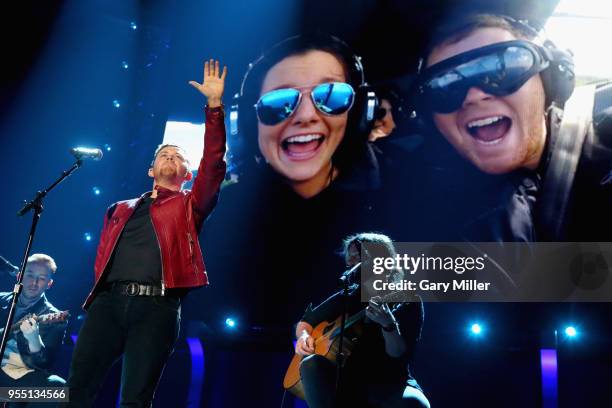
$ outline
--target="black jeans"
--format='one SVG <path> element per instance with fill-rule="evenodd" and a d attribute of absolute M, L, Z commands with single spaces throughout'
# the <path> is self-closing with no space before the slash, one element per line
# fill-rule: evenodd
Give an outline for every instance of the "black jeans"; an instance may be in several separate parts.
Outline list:
<path fill-rule="evenodd" d="M 172 296 L 136 296 L 132 297 L 112 292 L 102 292 L 95 297 L 88 311 L 86 319 L 80 331 L 72 358 L 68 383 L 70 390 L 70 400 L 69 407 L 91 407 L 106 374 L 114 362 L 123 354 L 120 407 L 149 407 L 166 362 L 172 351 L 179 333 L 180 321 L 180 298 Z"/>
<path fill-rule="evenodd" d="M 37 370 L 27 374 L 18 379 L 14 379 L 8 376 L 4 371 L 0 370 L 0 387 L 9 387 L 13 388 L 26 387 L 66 387 L 66 381 L 57 375 L 52 375 L 45 371 L 41 371 Z M 52 408 L 58 406 L 58 404 L 51 403 L 35 402 L 24 403 L 18 402 L 12 402 L 7 404 L 7 408 L 19 407 L 36 408 L 34 407 Z M 2 406 L 1 401 L 0 406 Z"/>
<path fill-rule="evenodd" d="M 336 402 L 335 395 L 336 365 L 320 355 L 310 355 L 302 360 L 300 367 L 301 378 L 306 400 L 310 408 L 335 408 L 340 407 L 361 408 L 365 407 L 372 408 L 429 408 L 429 403 L 426 397 L 420 390 L 409 385 L 405 386 L 401 384 L 371 384 L 367 379 L 375 378 L 376 373 L 350 373 L 346 369 L 343 373 L 343 382 L 340 392 L 340 398 Z"/>

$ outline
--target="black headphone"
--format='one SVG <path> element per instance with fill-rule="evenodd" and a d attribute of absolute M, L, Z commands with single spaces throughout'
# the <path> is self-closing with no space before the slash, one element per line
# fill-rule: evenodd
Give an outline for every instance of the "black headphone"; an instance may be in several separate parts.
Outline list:
<path fill-rule="evenodd" d="M 549 66 L 540 73 L 545 91 L 546 99 L 545 105 L 547 108 L 554 103 L 557 107 L 562 107 L 572 94 L 575 86 L 575 77 L 573 55 L 569 50 L 563 50 L 559 48 L 549 39 L 543 40 L 543 47 L 548 55 L 543 55 L 549 62 Z M 502 19 L 512 26 L 530 35 L 534 38 L 540 37 L 540 31 L 529 24 L 528 20 L 520 20 L 505 15 L 495 14 L 494 16 Z M 418 81 L 418 76 L 423 72 L 426 58 L 426 56 L 419 59 L 417 71 L 417 83 Z"/>
<path fill-rule="evenodd" d="M 563 50 L 559 48 L 549 39 L 543 40 L 543 46 L 550 54 L 548 57 L 550 65 L 540 73 L 542 80 L 546 96 L 546 107 L 553 103 L 561 108 L 572 94 L 575 87 L 575 75 L 573 55 L 570 50 Z M 527 20 L 522 20 L 503 15 L 498 16 L 503 18 L 510 24 L 530 33 L 535 39 L 540 35 L 540 31 L 530 25 Z"/>
<path fill-rule="evenodd" d="M 341 57 L 348 70 L 347 82 L 352 85 L 355 91 L 355 100 L 349 114 L 349 118 L 346 133 L 352 138 L 366 138 L 375 120 L 375 116 L 379 103 L 373 88 L 366 82 L 361 57 L 357 56 L 344 41 L 332 35 L 317 32 L 308 33 L 292 36 L 276 44 L 249 65 L 241 83 L 239 92 L 234 95 L 229 115 L 230 129 L 230 135 L 235 138 L 236 150 L 247 149 L 248 144 L 256 143 L 257 138 L 253 135 L 240 135 L 246 129 L 256 129 L 257 119 L 254 106 L 259 96 L 259 89 L 254 89 L 251 83 L 255 77 L 261 81 L 272 66 L 293 53 L 302 46 L 305 51 L 320 49 Z"/>

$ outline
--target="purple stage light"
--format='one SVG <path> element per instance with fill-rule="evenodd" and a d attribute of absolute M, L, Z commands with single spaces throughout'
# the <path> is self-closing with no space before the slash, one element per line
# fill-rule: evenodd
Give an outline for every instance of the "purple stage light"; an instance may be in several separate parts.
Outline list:
<path fill-rule="evenodd" d="M 558 393 L 557 358 L 557 351 L 554 349 L 541 349 L 540 358 L 541 356 L 541 368 L 542 394 L 543 408 L 558 408 Z"/>
<path fill-rule="evenodd" d="M 186 406 L 196 408 L 201 406 L 201 392 L 204 380 L 205 370 L 205 365 L 204 350 L 201 341 L 197 338 L 188 337 L 186 340 L 190 351 L 191 359 L 191 376 L 188 397 Z"/>

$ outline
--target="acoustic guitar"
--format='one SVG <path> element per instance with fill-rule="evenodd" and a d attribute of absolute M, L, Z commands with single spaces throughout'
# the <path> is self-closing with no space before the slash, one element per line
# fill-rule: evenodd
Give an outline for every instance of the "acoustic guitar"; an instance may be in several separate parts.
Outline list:
<path fill-rule="evenodd" d="M 315 326 L 311 334 L 314 340 L 315 354 L 323 356 L 330 361 L 335 364 L 340 342 L 339 337 L 341 331 L 342 321 L 342 316 L 338 316 L 336 319 L 330 322 L 324 321 Z M 358 312 L 346 318 L 345 325 L 345 334 L 343 344 L 343 354 L 347 359 L 357 343 L 362 331 L 361 327 L 358 323 L 362 322 L 366 315 L 364 308 Z M 283 383 L 283 387 L 294 395 L 299 398 L 304 399 L 304 392 L 299 369 L 301 361 L 305 356 L 295 354 L 292 359 L 285 375 Z M 406 301 L 407 294 L 402 291 L 397 291 L 381 297 L 383 303 L 395 301 Z M 411 299 L 415 300 L 415 294 L 410 294 Z"/>
<path fill-rule="evenodd" d="M 44 314 L 36 317 L 36 321 L 37 321 L 39 325 L 46 325 L 59 322 L 63 322 L 67 320 L 70 316 L 69 311 L 59 311 L 59 312 Z M 11 332 L 19 332 L 21 323 L 34 315 L 28 314 L 12 325 L 10 329 Z M 0 328 L 0 335 L 4 330 L 4 328 Z"/>

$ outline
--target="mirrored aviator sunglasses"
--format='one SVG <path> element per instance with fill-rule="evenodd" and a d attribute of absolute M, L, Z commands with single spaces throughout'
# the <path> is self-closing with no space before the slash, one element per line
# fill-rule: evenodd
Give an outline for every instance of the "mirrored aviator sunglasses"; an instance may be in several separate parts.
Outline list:
<path fill-rule="evenodd" d="M 460 108 L 470 88 L 475 87 L 489 94 L 496 96 L 504 96 L 514 93 L 520 88 L 534 75 L 549 67 L 550 56 L 546 49 L 523 39 L 494 44 L 472 50 L 442 61 L 427 68 L 421 75 L 417 92 L 420 99 L 418 103 L 423 104 L 427 111 L 439 113 L 452 113 Z"/>
<path fill-rule="evenodd" d="M 271 91 L 262 95 L 254 106 L 259 120 L 263 124 L 270 126 L 278 124 L 290 117 L 298 107 L 304 93 L 309 93 L 313 104 L 320 112 L 326 115 L 338 115 L 347 112 L 351 108 L 355 98 L 355 92 L 350 84 L 341 82 L 333 82 L 329 83 L 325 83 L 314 86 L 310 91 L 304 91 L 294 88 L 284 88 Z"/>

